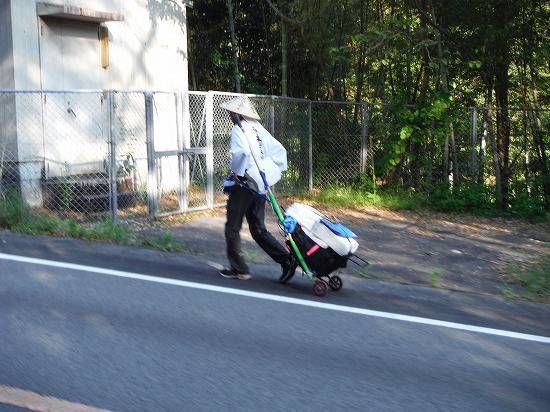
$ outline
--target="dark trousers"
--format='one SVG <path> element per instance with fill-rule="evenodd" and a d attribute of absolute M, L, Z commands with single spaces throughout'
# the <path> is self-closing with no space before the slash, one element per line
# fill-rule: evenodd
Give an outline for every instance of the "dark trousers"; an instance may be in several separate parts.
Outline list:
<path fill-rule="evenodd" d="M 228 259 L 231 267 L 239 273 L 248 273 L 249 269 L 242 255 L 240 232 L 244 217 L 246 217 L 251 235 L 255 241 L 273 260 L 279 264 L 283 262 L 290 256 L 289 251 L 269 233 L 265 226 L 265 201 L 262 197 L 251 192 L 239 186 L 235 186 L 230 192 L 227 204 L 227 218 L 225 226 L 225 235 Z"/>

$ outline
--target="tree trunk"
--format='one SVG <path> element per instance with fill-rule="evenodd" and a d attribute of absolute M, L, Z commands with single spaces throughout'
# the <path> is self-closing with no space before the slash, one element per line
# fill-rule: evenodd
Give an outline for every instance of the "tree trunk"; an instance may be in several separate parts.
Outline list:
<path fill-rule="evenodd" d="M 458 161 L 453 123 L 449 123 L 449 133 L 446 138 L 445 143 L 443 164 L 444 166 L 444 178 L 448 180 L 450 175 L 449 170 L 450 160 L 452 159 L 453 169 L 453 178 L 452 180 L 453 186 L 458 187 L 460 184 L 459 178 Z M 445 62 L 444 64 L 442 44 L 441 34 L 438 30 L 436 33 L 438 56 L 440 61 L 439 63 L 441 74 L 441 78 L 443 89 L 445 93 L 449 93 L 448 76 L 448 72 Z M 431 1 L 431 9 L 433 24 L 437 23 L 434 6 Z M 451 158 L 449 158 L 449 143 L 451 147 Z M 439 26 L 443 26 L 441 23 Z"/>
<path fill-rule="evenodd" d="M 502 204 L 502 194 L 501 173 L 498 149 L 494 131 L 493 122 L 493 117 L 494 109 L 492 106 L 492 85 L 490 81 L 487 90 L 487 98 L 486 98 L 488 106 L 486 124 L 487 122 L 487 132 L 492 151 L 493 163 L 495 171 L 496 193 L 496 199 L 498 204 Z"/>
<path fill-rule="evenodd" d="M 517 2 L 506 2 L 502 0 L 493 0 L 493 4 L 494 10 L 499 10 L 498 14 L 493 15 L 492 25 L 494 29 L 493 37 L 489 41 L 490 52 L 492 59 L 492 68 L 494 76 L 494 81 L 495 101 L 497 110 L 496 115 L 496 136 L 499 164 L 501 176 L 500 188 L 502 197 L 499 205 L 502 210 L 506 210 L 510 202 L 510 179 L 511 175 L 509 154 L 510 140 L 510 122 L 508 109 L 509 101 L 509 71 L 511 59 L 510 52 L 510 39 L 514 36 L 507 33 L 514 28 L 510 24 L 517 10 Z"/>
<path fill-rule="evenodd" d="M 548 159 L 546 153 L 546 147 L 544 139 L 544 133 L 540 116 L 536 84 L 535 80 L 537 75 L 532 61 L 529 62 L 532 82 L 533 98 L 533 115 L 534 119 L 531 123 L 532 134 L 536 152 L 540 160 L 543 186 L 543 199 L 546 209 L 550 208 L 550 175 Z"/>
<path fill-rule="evenodd" d="M 358 57 L 357 61 L 356 70 L 356 85 L 355 102 L 360 103 L 362 99 L 364 80 L 363 66 L 365 57 L 365 44 L 361 43 L 359 47 Z M 366 22 L 364 0 L 360 0 L 360 34 L 363 34 L 365 31 Z M 354 116 L 354 120 L 357 121 L 360 111 L 360 105 L 357 105 L 355 109 Z"/>
<path fill-rule="evenodd" d="M 233 11 L 232 4 L 231 0 L 227 0 L 227 2 L 229 17 L 230 30 L 232 49 L 234 68 L 235 89 L 237 93 L 241 93 L 240 80 L 240 75 L 238 63 L 237 48 L 236 43 L 235 32 Z"/>
<path fill-rule="evenodd" d="M 281 38 L 282 60 L 282 81 L 281 85 L 282 91 L 282 96 L 287 98 L 288 92 L 288 68 L 287 45 L 287 33 L 285 21 L 281 20 Z"/>
<path fill-rule="evenodd" d="M 420 141 L 412 136 L 410 149 L 413 158 L 410 163 L 412 186 L 416 189 L 420 189 L 421 177 L 420 169 L 421 165 L 420 160 L 424 153 L 424 142 Z M 427 46 L 422 47 L 422 80 L 418 102 L 421 106 L 426 103 L 426 98 L 428 90 L 431 71 L 429 65 L 430 61 Z M 420 13 L 420 24 L 421 30 L 425 31 L 427 27 L 427 20 L 424 13 Z M 421 5 L 422 10 L 425 10 L 427 4 L 426 0 L 422 0 Z"/>
<path fill-rule="evenodd" d="M 190 41 L 190 36 L 187 36 L 188 63 L 189 71 L 189 75 L 191 83 L 191 90 L 197 91 L 197 83 L 195 75 L 195 65 L 193 53 L 193 48 Z M 189 24 L 189 19 L 186 19 L 186 29 L 187 33 L 190 33 Z"/>
<path fill-rule="evenodd" d="M 488 127 L 488 123 L 487 119 L 488 115 L 485 111 L 482 117 L 482 131 L 480 141 L 479 151 L 478 158 L 479 159 L 478 163 L 477 182 L 479 184 L 484 185 L 485 181 L 485 162 L 487 139 L 488 131 L 487 133 Z M 486 99 L 486 106 L 488 106 Z"/>
<path fill-rule="evenodd" d="M 497 69 L 495 79 L 495 97 L 497 110 L 496 113 L 496 128 L 497 136 L 496 136 L 498 156 L 499 166 L 501 174 L 501 180 L 500 184 L 502 199 L 501 197 L 500 208 L 506 210 L 510 201 L 509 185 L 511 172 L 509 162 L 510 130 L 510 124 L 508 108 L 508 64 L 500 63 Z"/>

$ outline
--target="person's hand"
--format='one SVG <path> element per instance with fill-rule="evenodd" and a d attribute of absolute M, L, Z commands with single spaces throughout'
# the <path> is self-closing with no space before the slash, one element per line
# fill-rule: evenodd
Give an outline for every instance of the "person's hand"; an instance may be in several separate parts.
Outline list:
<path fill-rule="evenodd" d="M 233 173 L 233 180 L 236 184 L 240 184 L 240 178 L 239 180 L 238 176 L 234 171 Z"/>

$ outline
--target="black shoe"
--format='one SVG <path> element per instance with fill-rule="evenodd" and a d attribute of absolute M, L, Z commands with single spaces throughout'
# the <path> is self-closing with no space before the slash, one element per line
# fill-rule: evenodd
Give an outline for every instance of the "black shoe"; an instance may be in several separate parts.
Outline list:
<path fill-rule="evenodd" d="M 224 269 L 219 272 L 222 277 L 230 279 L 248 280 L 252 277 L 249 274 L 245 273 L 238 273 L 233 269 Z"/>
<path fill-rule="evenodd" d="M 292 256 L 291 256 L 281 264 L 282 270 L 282 274 L 279 280 L 281 284 L 282 283 L 285 283 L 293 277 L 295 273 L 296 269 L 298 265 L 298 261 Z"/>

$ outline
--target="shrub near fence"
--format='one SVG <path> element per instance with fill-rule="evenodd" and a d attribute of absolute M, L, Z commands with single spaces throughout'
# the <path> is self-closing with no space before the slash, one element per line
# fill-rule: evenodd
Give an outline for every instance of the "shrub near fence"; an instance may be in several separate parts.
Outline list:
<path fill-rule="evenodd" d="M 9 192 L 17 191 L 29 206 L 66 218 L 85 221 L 133 219 L 179 213 L 223 205 L 222 180 L 229 172 L 229 133 L 232 125 L 226 112 L 218 107 L 235 94 L 212 92 L 190 92 L 183 96 L 176 93 L 105 91 L 0 91 L 0 200 L 6 201 Z M 277 194 L 290 194 L 335 186 L 367 191 L 386 189 L 423 193 L 452 208 L 455 198 L 468 194 L 470 205 L 494 202 L 498 196 L 498 146 L 497 109 L 449 107 L 448 103 L 436 99 L 424 108 L 371 104 L 316 102 L 300 99 L 250 95 L 264 124 L 288 149 L 289 169 L 275 188 Z M 548 158 L 549 111 L 510 110 L 510 192 L 512 205 L 526 202 L 548 208 L 550 185 Z"/>

